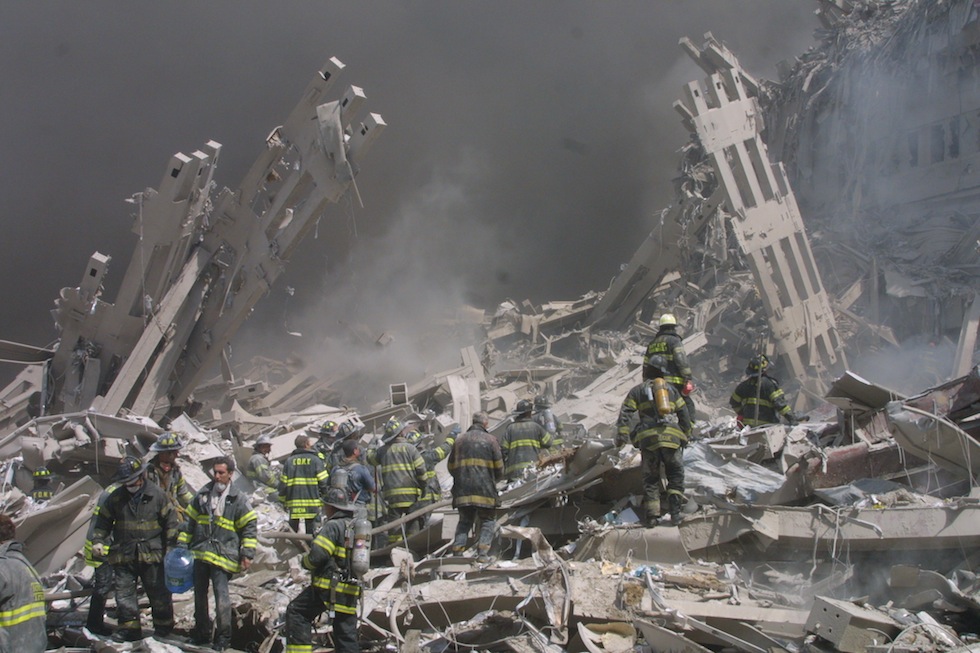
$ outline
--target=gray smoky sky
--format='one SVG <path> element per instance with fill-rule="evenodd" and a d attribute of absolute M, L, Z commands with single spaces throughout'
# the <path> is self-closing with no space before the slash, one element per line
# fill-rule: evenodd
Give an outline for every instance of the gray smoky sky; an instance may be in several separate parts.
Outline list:
<path fill-rule="evenodd" d="M 654 213 L 670 202 L 677 148 L 688 138 L 671 106 L 686 82 L 704 76 L 676 45 L 682 35 L 699 42 L 708 30 L 728 45 L 756 76 L 774 78 L 776 63 L 801 53 L 813 43 L 816 3 L 806 0 L 474 1 L 183 2 L 9 0 L 0 5 L 0 137 L 3 241 L 0 338 L 42 345 L 57 337 L 49 313 L 61 287 L 78 285 L 88 258 L 96 250 L 113 257 L 105 299 L 112 301 L 134 246 L 132 207 L 123 200 L 146 187 L 157 187 L 172 153 L 194 151 L 213 138 L 223 145 L 216 183 L 233 189 L 321 64 L 334 55 L 347 65 L 340 83 L 363 87 L 369 111 L 380 113 L 389 125 L 364 162 L 357 181 L 365 207 L 345 203 L 331 208 L 245 328 L 270 343 L 329 333 L 331 326 L 367 323 L 376 331 L 394 331 L 463 302 L 491 310 L 501 299 L 542 301 L 575 298 L 591 290 L 603 290 L 649 231 Z"/>

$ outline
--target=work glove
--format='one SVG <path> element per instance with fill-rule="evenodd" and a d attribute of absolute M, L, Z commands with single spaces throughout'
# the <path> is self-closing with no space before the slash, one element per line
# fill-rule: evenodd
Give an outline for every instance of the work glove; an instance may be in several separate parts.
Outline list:
<path fill-rule="evenodd" d="M 102 543 L 97 543 L 92 545 L 91 551 L 94 558 L 101 558 L 105 557 L 106 549 L 105 545 Z"/>
<path fill-rule="evenodd" d="M 691 379 L 688 379 L 685 383 L 681 391 L 684 396 L 687 396 L 696 391 L 696 387 Z"/>

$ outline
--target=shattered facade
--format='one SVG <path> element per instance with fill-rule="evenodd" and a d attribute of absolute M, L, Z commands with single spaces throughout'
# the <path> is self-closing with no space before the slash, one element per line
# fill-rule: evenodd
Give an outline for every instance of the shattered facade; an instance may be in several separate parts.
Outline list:
<path fill-rule="evenodd" d="M 1 510 L 16 516 L 20 537 L 47 585 L 51 642 L 79 650 L 135 650 L 131 644 L 110 644 L 81 629 L 92 577 L 80 554 L 95 499 L 123 454 L 148 456 L 153 437 L 167 429 L 183 435 L 180 463 L 191 487 L 205 485 L 204 462 L 232 454 L 243 468 L 258 437 L 267 436 L 275 465 L 288 458 L 298 434 L 315 434 L 326 420 L 349 424 L 363 451 L 375 447 L 390 417 L 415 426 L 421 451 L 432 452 L 478 411 L 487 411 L 498 437 L 512 420 L 518 400 L 544 397 L 561 424 L 563 442 L 518 480 L 502 484 L 492 562 L 447 554 L 457 524 L 445 460 L 432 467 L 444 497 L 403 518 L 386 520 L 381 500 L 372 498 L 373 551 L 359 612 L 362 649 L 409 651 L 930 651 L 975 649 L 980 618 L 980 491 L 980 367 L 976 366 L 978 233 L 973 176 L 975 44 L 980 35 L 976 3 L 822 2 L 822 41 L 773 82 L 754 79 L 715 37 L 680 45 L 708 76 L 687 85 L 675 107 L 692 139 L 682 152 L 675 200 L 609 288 L 568 302 L 504 302 L 491 313 L 466 306 L 446 328 L 475 325 L 482 337 L 460 350 L 459 366 L 416 379 L 393 379 L 387 396 L 356 409 L 345 402 L 345 388 L 357 371 L 322 374 L 300 359 L 232 361 L 224 348 L 328 205 L 352 190 L 359 163 L 385 124 L 376 113 L 358 122 L 365 94 L 353 85 L 335 102 L 325 98 L 343 65 L 333 59 L 319 72 L 237 189 L 213 193 L 218 144 L 172 159 L 159 188 L 134 195 L 139 243 L 115 303 L 100 298 L 109 259 L 95 253 L 78 287 L 64 290 L 53 313 L 62 338 L 51 351 L 2 342 L 3 357 L 25 363 L 25 372 L 0 395 L 0 453 L 4 457 Z M 696 432 L 684 452 L 686 516 L 678 527 L 641 528 L 643 483 L 640 451 L 614 442 L 621 400 L 638 381 L 651 317 L 668 309 L 679 317 L 698 384 Z M 231 582 L 235 621 L 232 648 L 270 653 L 283 651 L 281 614 L 310 578 L 298 561 L 311 536 L 291 531 L 283 507 L 241 477 L 236 480 L 252 496 L 260 527 L 254 564 Z M 846 370 L 849 359 L 925 333 L 958 341 L 959 357 L 941 382 L 905 394 Z M 775 357 L 807 422 L 740 429 L 725 406 L 746 358 L 761 351 Z M 50 467 L 61 485 L 43 504 L 29 497 L 30 471 Z M 178 633 L 192 626 L 193 597 L 174 594 Z M 180 638 L 135 644 L 152 650 L 198 650 Z M 316 623 L 316 645 L 329 646 L 329 619 Z M 366 339 L 383 347 L 390 337 L 363 326 Z M 402 530 L 413 518 L 425 521 L 417 534 Z"/>

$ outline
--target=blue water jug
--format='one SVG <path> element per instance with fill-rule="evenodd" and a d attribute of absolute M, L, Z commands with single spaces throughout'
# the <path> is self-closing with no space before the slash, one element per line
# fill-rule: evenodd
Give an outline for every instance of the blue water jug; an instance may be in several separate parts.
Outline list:
<path fill-rule="evenodd" d="M 194 560 L 192 554 L 185 548 L 173 548 L 166 554 L 164 562 L 165 582 L 167 589 L 172 593 L 184 593 L 193 587 L 193 570 Z"/>

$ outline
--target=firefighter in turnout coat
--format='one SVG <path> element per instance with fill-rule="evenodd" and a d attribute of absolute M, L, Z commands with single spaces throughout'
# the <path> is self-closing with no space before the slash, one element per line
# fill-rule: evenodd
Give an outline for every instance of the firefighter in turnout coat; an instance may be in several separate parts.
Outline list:
<path fill-rule="evenodd" d="M 393 520 L 408 514 L 413 511 L 421 498 L 426 484 L 426 465 L 416 447 L 407 441 L 405 431 L 412 427 L 404 425 L 395 417 L 390 417 L 385 426 L 381 447 L 368 452 L 368 463 L 380 467 L 382 494 L 389 510 L 388 517 Z M 404 533 L 407 537 L 421 530 L 421 521 L 416 519 L 405 524 Z M 389 543 L 400 542 L 403 538 L 401 532 L 390 532 Z"/>
<path fill-rule="evenodd" d="M 46 606 L 43 587 L 37 573 L 23 554 L 23 546 L 21 542 L 14 540 L 16 530 L 11 517 L 0 514 L 0 651 L 15 653 L 43 653 L 47 647 L 46 620 Z"/>
<path fill-rule="evenodd" d="M 194 558 L 194 571 L 195 626 L 191 638 L 193 644 L 208 644 L 211 640 L 211 624 L 208 605 L 208 587 L 213 585 L 216 607 L 216 625 L 212 647 L 219 651 L 229 646 L 232 632 L 232 612 L 228 584 L 233 575 L 250 567 L 257 543 L 257 514 L 252 510 L 246 494 L 231 486 L 235 466 L 234 461 L 228 457 L 220 457 L 211 462 L 213 480 L 196 494 L 186 511 L 187 515 L 178 538 L 179 545 L 189 548 Z"/>
<path fill-rule="evenodd" d="M 313 449 L 309 435 L 301 434 L 294 439 L 295 449 L 285 462 L 279 484 L 279 497 L 289 514 L 289 522 L 294 531 L 298 531 L 300 521 L 304 519 L 306 532 L 311 535 L 315 534 L 323 497 L 329 488 L 329 475 L 322 460 Z"/>
<path fill-rule="evenodd" d="M 121 641 L 134 641 L 142 638 L 137 591 L 137 579 L 141 580 L 150 603 L 156 636 L 166 636 L 172 631 L 174 621 L 171 595 L 165 586 L 163 563 L 165 551 L 176 542 L 178 523 L 177 514 L 169 499 L 159 487 L 145 480 L 145 467 L 138 458 L 128 456 L 122 460 L 116 474 L 119 484 L 108 496 L 93 518 L 91 554 L 93 558 L 107 561 L 113 566 L 118 628 L 113 637 Z M 112 547 L 107 547 L 111 537 Z"/>
<path fill-rule="evenodd" d="M 503 458 L 501 448 L 495 437 L 487 431 L 490 416 L 485 412 L 481 411 L 474 414 L 472 427 L 457 439 L 449 456 L 448 467 L 454 481 L 452 490 L 453 505 L 460 513 L 453 544 L 453 555 L 461 555 L 465 549 L 470 531 L 475 524 L 479 523 L 479 535 L 477 549 L 479 562 L 487 562 L 495 534 L 494 510 L 500 504 L 496 484 L 503 476 Z"/>
<path fill-rule="evenodd" d="M 624 444 L 628 439 L 641 453 L 644 476 L 646 527 L 656 526 L 661 516 L 661 465 L 666 476 L 668 507 L 673 525 L 679 524 L 682 518 L 681 511 L 684 501 L 683 449 L 687 444 L 692 424 L 686 402 L 676 388 L 664 379 L 668 369 L 668 363 L 662 356 L 653 355 L 644 369 L 645 380 L 630 390 L 622 405 L 618 421 L 617 443 Z"/>
<path fill-rule="evenodd" d="M 179 507 L 178 514 L 182 517 L 182 511 L 190 502 L 194 495 L 192 489 L 187 485 L 177 460 L 178 453 L 183 445 L 176 433 L 172 432 L 166 432 L 159 435 L 155 443 L 150 447 L 150 451 L 156 454 L 147 465 L 147 478 L 163 490 L 175 507 Z"/>
<path fill-rule="evenodd" d="M 359 653 L 357 605 L 362 590 L 350 566 L 351 559 L 350 544 L 352 537 L 354 504 L 349 503 L 345 489 L 331 488 L 324 502 L 325 520 L 313 541 L 310 551 L 302 557 L 302 566 L 311 572 L 311 584 L 288 604 L 285 615 L 286 653 L 312 653 L 312 622 L 325 611 L 331 613 L 334 650 L 338 653 Z"/>
<path fill-rule="evenodd" d="M 690 395 L 693 390 L 692 372 L 683 343 L 681 336 L 677 333 L 677 321 L 674 315 L 666 313 L 659 318 L 658 331 L 647 347 L 643 361 L 645 368 L 652 356 L 662 356 L 668 365 L 663 378 L 680 392 L 686 402 L 691 419 L 695 420 L 695 408 L 693 399 Z"/>
<path fill-rule="evenodd" d="M 730 405 L 737 415 L 737 420 L 740 426 L 756 426 L 779 423 L 781 417 L 787 420 L 790 425 L 794 425 L 801 421 L 800 417 L 792 411 L 777 380 L 765 372 L 769 365 L 769 360 L 763 353 L 751 358 L 745 372 L 748 377 L 740 382 L 730 397 Z"/>
<path fill-rule="evenodd" d="M 508 426 L 504 434 L 501 445 L 503 458 L 505 475 L 508 480 L 513 480 L 521 477 L 524 470 L 537 464 L 540 450 L 552 447 L 552 436 L 545 428 L 532 419 L 533 403 L 525 399 L 518 401 L 515 410 L 515 421 Z"/>

